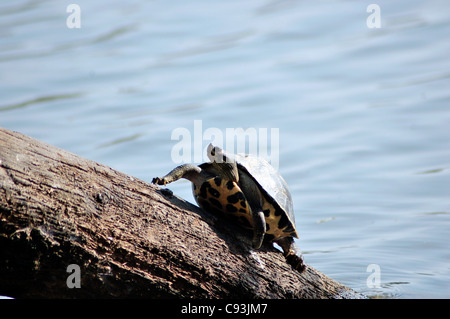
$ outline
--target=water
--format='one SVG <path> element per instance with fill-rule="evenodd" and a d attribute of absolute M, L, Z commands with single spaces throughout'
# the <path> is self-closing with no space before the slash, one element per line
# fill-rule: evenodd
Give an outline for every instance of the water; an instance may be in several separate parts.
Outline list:
<path fill-rule="evenodd" d="M 279 128 L 279 169 L 291 187 L 300 237 L 297 242 L 310 265 L 356 290 L 374 297 L 401 298 L 450 298 L 450 256 L 448 247 L 450 218 L 450 108 L 450 7 L 447 1 L 377 1 L 381 11 L 381 28 L 368 28 L 366 22 L 368 1 L 189 1 L 79 1 L 81 12 L 81 29 L 69 29 L 66 25 L 68 1 L 11 1 L 0 3 L 0 126 L 18 131 L 148 181 L 174 167 L 170 152 L 177 141 L 170 140 L 173 130 L 184 127 L 193 132 L 195 120 L 201 120 L 203 132 L 208 128 Z M 181 181 L 170 186 L 176 194 L 193 202 L 189 184 Z M 379 284 L 374 287 L 367 284 L 372 263 L 379 267 Z"/>

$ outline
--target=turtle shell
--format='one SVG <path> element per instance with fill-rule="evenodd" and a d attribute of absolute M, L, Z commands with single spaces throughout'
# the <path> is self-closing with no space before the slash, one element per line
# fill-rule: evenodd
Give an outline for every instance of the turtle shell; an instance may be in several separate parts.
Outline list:
<path fill-rule="evenodd" d="M 244 228 L 251 229 L 253 228 L 253 222 L 250 207 L 245 196 L 237 182 L 226 180 L 219 176 L 214 176 L 202 183 L 200 187 L 197 187 L 193 182 L 192 186 L 194 197 L 199 206 L 206 210 L 214 213 L 223 214 L 241 224 Z M 200 165 L 201 169 L 209 170 L 214 169 L 211 163 L 205 163 Z"/>
<path fill-rule="evenodd" d="M 266 223 L 269 227 L 267 234 L 272 234 L 275 239 L 282 237 L 290 236 L 298 238 L 297 232 L 295 228 L 295 219 L 292 198 L 287 183 L 279 173 L 265 160 L 252 155 L 247 155 L 237 154 L 231 156 L 227 154 L 237 162 L 240 173 L 245 171 L 260 187 L 260 189 L 264 196 L 264 200 L 263 211 L 266 219 Z"/>
<path fill-rule="evenodd" d="M 263 211 L 266 223 L 266 232 L 265 236 L 266 240 L 276 241 L 278 239 L 286 237 L 299 237 L 295 228 L 295 220 L 292 199 L 287 183 L 273 167 L 265 160 L 252 155 L 231 155 L 224 153 L 225 157 L 232 159 L 237 162 L 239 174 L 246 174 L 252 178 L 259 188 L 263 196 Z M 198 188 L 193 184 L 193 195 L 200 207 L 210 211 L 223 213 L 233 219 L 237 219 L 240 224 L 246 228 L 253 229 L 253 221 L 247 200 L 239 185 L 235 183 L 231 184 L 225 183 L 214 169 L 211 163 L 204 163 L 199 166 L 211 174 L 211 178 L 207 180 Z"/>

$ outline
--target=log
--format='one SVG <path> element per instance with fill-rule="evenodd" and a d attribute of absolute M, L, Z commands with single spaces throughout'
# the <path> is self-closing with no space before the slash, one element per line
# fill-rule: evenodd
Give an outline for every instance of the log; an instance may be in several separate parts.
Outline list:
<path fill-rule="evenodd" d="M 290 267 L 279 250 L 266 243 L 258 252 L 251 249 L 251 234 L 230 222 L 208 213 L 163 189 L 100 164 L 16 132 L 0 128 L 0 295 L 18 298 L 163 298 L 359 298 L 363 296 L 309 266 L 302 275 Z M 163 172 L 155 172 L 155 176 Z"/>

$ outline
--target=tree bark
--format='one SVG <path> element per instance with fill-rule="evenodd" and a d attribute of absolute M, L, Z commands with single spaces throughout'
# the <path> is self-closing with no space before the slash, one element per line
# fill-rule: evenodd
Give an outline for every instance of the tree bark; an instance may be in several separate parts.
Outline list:
<path fill-rule="evenodd" d="M 0 295 L 23 298 L 88 298 L 92 297 L 199 298 L 360 298 L 359 294 L 310 267 L 302 275 L 289 267 L 280 251 L 267 244 L 257 251 L 251 250 L 251 236 L 244 230 L 150 184 L 100 164 L 10 130 L 0 128 Z M 68 265 L 76 265 L 78 272 Z"/>

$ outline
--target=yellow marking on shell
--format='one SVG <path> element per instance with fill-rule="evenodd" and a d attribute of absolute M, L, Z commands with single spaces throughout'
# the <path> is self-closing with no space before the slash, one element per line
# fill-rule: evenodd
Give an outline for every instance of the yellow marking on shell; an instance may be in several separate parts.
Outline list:
<path fill-rule="evenodd" d="M 206 191 L 206 198 L 200 197 L 200 189 L 197 187 L 194 191 L 194 195 L 198 203 L 204 210 L 209 210 L 211 206 L 213 210 L 219 210 L 226 215 L 230 216 L 239 220 L 239 219 L 243 218 L 247 220 L 249 224 L 249 228 L 241 222 L 240 223 L 246 228 L 253 229 L 253 222 L 249 211 L 249 207 L 247 201 L 245 201 L 246 206 L 244 209 L 241 205 L 239 200 L 237 203 L 229 203 L 228 197 L 236 194 L 242 192 L 239 186 L 233 181 L 233 187 L 231 190 L 227 188 L 227 181 L 221 178 L 221 182 L 219 186 L 217 186 L 213 178 L 207 181 L 210 184 L 212 188 L 218 191 L 219 195 L 218 197 L 214 196 L 208 191 Z M 228 204 L 232 205 L 237 208 L 237 212 L 231 212 L 227 210 L 226 205 Z M 211 204 L 211 199 L 216 200 L 220 203 L 222 207 L 221 209 L 213 204 Z M 244 212 L 238 210 L 243 208 Z"/>
<path fill-rule="evenodd" d="M 264 199 L 263 210 L 264 211 L 270 210 L 269 216 L 265 216 L 265 220 L 267 225 L 269 225 L 269 229 L 265 233 L 273 235 L 275 240 L 279 238 L 290 236 L 298 237 L 298 236 L 295 230 L 294 232 L 288 230 L 289 226 L 289 225 L 286 226 L 282 228 L 279 228 L 279 223 L 282 216 L 283 215 L 275 215 L 275 208 L 271 203 Z M 281 213 L 285 215 L 285 212 Z"/>
<path fill-rule="evenodd" d="M 226 204 L 229 203 L 228 198 L 230 196 L 237 194 L 238 192 L 242 192 L 239 186 L 234 181 L 232 190 L 227 188 L 227 181 L 222 179 L 220 184 L 218 187 L 213 178 L 207 181 L 211 187 L 217 191 L 219 195 L 218 197 L 211 194 L 209 190 L 206 191 L 206 198 L 200 197 L 200 189 L 198 186 L 194 191 L 194 196 L 196 199 L 199 206 L 206 210 L 218 210 L 228 216 L 238 219 L 238 222 L 244 227 L 248 229 L 253 229 L 253 220 L 249 208 L 248 203 L 245 199 L 246 209 L 242 208 L 239 200 L 237 203 L 230 203 L 237 208 L 241 208 L 245 210 L 245 212 L 229 212 L 226 208 Z M 265 216 L 265 222 L 270 226 L 266 233 L 274 236 L 274 240 L 279 238 L 291 236 L 298 237 L 296 231 L 293 232 L 289 230 L 289 224 L 281 229 L 279 227 L 280 220 L 285 212 L 280 213 L 279 216 L 275 215 L 276 210 L 274 206 L 264 198 L 263 211 L 270 211 L 269 216 Z M 218 201 L 221 205 L 221 209 L 211 203 L 211 199 Z M 248 223 L 248 225 L 244 225 L 247 224 L 241 221 L 243 217 Z"/>

